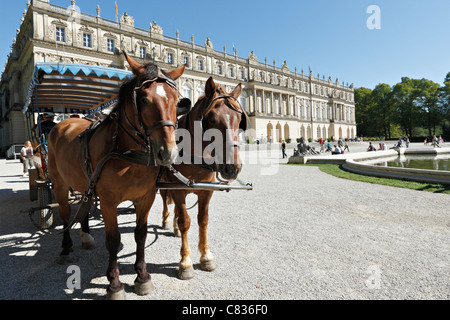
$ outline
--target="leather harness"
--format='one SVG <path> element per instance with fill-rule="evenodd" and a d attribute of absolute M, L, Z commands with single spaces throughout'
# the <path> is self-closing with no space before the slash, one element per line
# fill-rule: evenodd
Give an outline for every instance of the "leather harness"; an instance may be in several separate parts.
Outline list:
<path fill-rule="evenodd" d="M 84 221 L 90 209 L 95 193 L 95 185 L 106 162 L 111 159 L 117 159 L 136 164 L 148 166 L 157 166 L 150 142 L 150 136 L 153 131 L 166 126 L 171 126 L 176 129 L 177 125 L 173 121 L 167 120 L 161 120 L 148 127 L 144 125 L 139 107 L 137 101 L 137 93 L 145 84 L 160 81 L 164 82 L 176 89 L 176 83 L 158 68 L 158 76 L 152 79 L 143 81 L 140 85 L 135 87 L 133 91 L 133 103 L 138 118 L 139 126 L 137 127 L 131 123 L 124 107 L 120 107 L 112 112 L 107 117 L 103 117 L 97 120 L 87 117 L 83 118 L 92 122 L 85 131 L 78 136 L 81 142 L 81 147 L 80 151 L 81 155 L 81 166 L 88 180 L 88 187 L 82 199 L 82 202 L 73 220 L 65 230 L 71 228 L 75 223 Z M 89 143 L 98 128 L 108 117 L 114 121 L 116 127 L 112 139 L 112 144 L 108 153 L 102 158 L 93 170 L 89 149 Z M 125 132 L 128 136 L 145 150 L 144 152 L 132 149 L 126 150 L 119 150 L 117 140 L 119 129 Z M 130 134 L 129 130 L 118 120 L 123 112 L 126 126 L 130 127 L 134 132 Z"/>

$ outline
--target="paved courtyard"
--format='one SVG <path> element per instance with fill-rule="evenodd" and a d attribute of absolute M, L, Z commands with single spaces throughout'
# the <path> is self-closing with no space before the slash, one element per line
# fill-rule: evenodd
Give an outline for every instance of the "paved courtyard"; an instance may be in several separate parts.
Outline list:
<path fill-rule="evenodd" d="M 277 146 L 273 152 L 265 150 L 255 151 L 253 147 L 242 153 L 246 161 L 240 179 L 254 184 L 254 191 L 216 192 L 211 201 L 209 231 L 209 242 L 218 266 L 216 271 L 209 273 L 198 270 L 199 254 L 197 250 L 198 230 L 196 223 L 196 208 L 190 210 L 192 221 L 189 239 L 196 273 L 192 280 L 182 281 L 177 278 L 177 267 L 181 240 L 160 228 L 162 203 L 158 195 L 150 214 L 146 254 L 148 266 L 156 289 L 146 297 L 137 296 L 131 291 L 134 279 L 134 214 L 123 212 L 118 216 L 123 244 L 119 253 L 119 266 L 128 299 L 207 299 L 276 299 L 439 299 L 448 300 L 450 296 L 450 196 L 339 179 L 321 172 L 317 167 L 285 165 Z M 0 299 L 103 299 L 108 281 L 105 276 L 108 256 L 104 243 L 104 231 L 102 221 L 98 215 L 91 218 L 92 233 L 98 243 L 95 249 L 88 251 L 82 250 L 77 228 L 73 230 L 75 266 L 79 267 L 81 278 L 81 289 L 67 289 L 68 265 L 56 264 L 61 245 L 60 227 L 51 230 L 51 234 L 40 231 L 32 224 L 26 210 L 38 204 L 29 201 L 28 180 L 22 177 L 20 161 L 0 159 Z M 350 144 L 351 152 L 365 149 L 368 144 Z M 193 197 L 188 199 L 188 205 L 196 202 Z"/>

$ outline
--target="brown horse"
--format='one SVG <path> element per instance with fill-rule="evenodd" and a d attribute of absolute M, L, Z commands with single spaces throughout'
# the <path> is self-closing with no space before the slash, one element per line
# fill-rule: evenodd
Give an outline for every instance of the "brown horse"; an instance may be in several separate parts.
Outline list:
<path fill-rule="evenodd" d="M 177 110 L 178 92 L 174 81 L 182 75 L 185 69 L 184 65 L 170 72 L 164 72 L 153 64 L 142 65 L 129 57 L 124 53 L 134 75 L 133 78 L 123 83 L 120 89 L 118 105 L 111 112 L 91 133 L 87 144 L 82 145 L 86 138 L 85 131 L 92 123 L 84 119 L 71 118 L 60 122 L 51 132 L 49 138 L 49 158 L 48 171 L 54 187 L 55 198 L 59 205 L 59 213 L 65 229 L 60 257 L 67 257 L 72 249 L 72 242 L 69 231 L 70 208 L 68 202 L 68 194 L 69 188 L 82 192 L 91 189 L 100 200 L 106 235 L 106 246 L 109 252 L 109 263 L 106 275 L 110 283 L 107 289 L 107 298 L 118 299 L 125 297 L 124 287 L 119 278 L 117 254 L 121 239 L 117 219 L 117 206 L 122 202 L 128 200 L 133 202 L 136 210 L 136 219 L 135 240 L 137 244 L 135 269 L 137 276 L 135 283 L 135 293 L 143 295 L 148 293 L 154 288 L 146 268 L 144 249 L 147 233 L 147 217 L 156 195 L 156 180 L 159 169 L 158 165 L 171 165 L 178 154 L 175 136 L 175 126 Z M 118 155 L 137 154 L 144 159 L 153 157 L 155 161 L 146 164 L 141 161 L 137 163 L 119 157 L 109 157 L 113 148 Z M 81 233 L 87 240 L 82 238 L 83 242 L 89 241 L 87 218 L 83 220 Z M 98 173 L 100 169 L 100 173 L 95 181 L 95 188 L 91 188 L 88 172 Z"/>
<path fill-rule="evenodd" d="M 241 84 L 237 85 L 231 93 L 227 93 L 209 77 L 205 87 L 205 95 L 200 98 L 189 113 L 180 118 L 179 122 L 178 133 L 185 129 L 188 133 L 179 144 L 183 153 L 182 158 L 184 163 L 174 166 L 174 168 L 186 177 L 197 182 L 213 182 L 218 171 L 224 179 L 231 180 L 236 179 L 242 167 L 239 155 L 238 135 L 240 130 L 246 130 L 247 116 L 237 100 L 241 92 Z M 163 229 L 169 229 L 169 213 L 167 205 L 173 202 L 175 203 L 174 233 L 179 236 L 181 230 L 182 243 L 180 252 L 181 256 L 178 275 L 180 279 L 191 279 L 194 275 L 188 241 L 188 232 L 190 225 L 190 218 L 186 209 L 186 198 L 189 193 L 195 193 L 198 197 L 199 250 L 201 254 L 200 262 L 201 270 L 212 271 L 217 268 L 210 250 L 207 237 L 208 215 L 209 203 L 214 191 L 183 189 L 185 190 L 160 190 L 163 201 Z M 209 129 L 218 133 L 214 141 L 219 143 L 212 147 L 205 137 Z M 171 182 L 178 181 L 171 173 L 166 172 L 165 180 Z M 190 144 L 183 140 L 191 138 Z M 201 149 L 195 144 L 200 143 Z"/>

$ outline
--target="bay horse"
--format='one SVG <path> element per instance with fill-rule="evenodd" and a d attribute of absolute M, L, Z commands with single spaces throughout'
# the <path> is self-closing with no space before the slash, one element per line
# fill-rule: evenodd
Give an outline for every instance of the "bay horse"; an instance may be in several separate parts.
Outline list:
<path fill-rule="evenodd" d="M 221 86 L 215 84 L 211 76 L 207 81 L 205 87 L 205 95 L 200 97 L 191 111 L 179 119 L 177 134 L 187 129 L 187 138 L 191 137 L 191 143 L 187 145 L 184 139 L 179 144 L 183 153 L 183 162 L 172 167 L 187 178 L 196 182 L 214 182 L 217 171 L 226 180 L 235 180 L 242 168 L 239 154 L 238 135 L 242 130 L 246 131 L 247 115 L 237 100 L 242 90 L 240 83 L 230 93 L 226 93 Z M 168 204 L 175 203 L 173 228 L 175 236 L 181 236 L 182 241 L 180 250 L 181 258 L 179 264 L 178 277 L 184 280 L 191 279 L 194 275 L 193 265 L 190 255 L 190 250 L 188 242 L 188 231 L 190 227 L 190 219 L 186 207 L 186 196 L 191 193 L 198 195 L 198 211 L 199 239 L 198 248 L 201 254 L 200 263 L 200 268 L 205 271 L 212 271 L 216 269 L 214 258 L 210 250 L 207 235 L 209 203 L 214 191 L 206 190 L 167 190 L 161 189 L 160 193 L 163 199 L 162 225 L 165 230 L 169 229 L 170 224 Z M 219 135 L 215 137 L 215 142 L 221 142 L 217 145 L 219 149 L 211 147 L 204 137 L 208 129 L 215 130 Z M 164 180 L 170 182 L 179 181 L 166 169 Z M 196 125 L 201 127 L 201 134 L 196 136 Z M 201 148 L 197 149 L 196 143 L 200 143 Z"/>
<path fill-rule="evenodd" d="M 125 299 L 124 285 L 120 282 L 117 254 L 121 239 L 117 218 L 117 206 L 124 201 L 132 201 L 136 211 L 136 227 L 134 233 L 137 246 L 135 268 L 137 275 L 134 288 L 135 292 L 140 295 L 148 294 L 154 288 L 149 274 L 146 269 L 144 250 L 147 233 L 147 218 L 156 194 L 156 180 L 159 167 L 172 164 L 178 155 L 175 134 L 177 115 L 178 92 L 175 81 L 184 73 L 185 64 L 170 72 L 164 72 L 152 63 L 142 65 L 123 52 L 134 76 L 122 84 L 119 93 L 119 102 L 107 117 L 93 123 L 84 119 L 71 118 L 60 122 L 50 132 L 48 144 L 48 171 L 54 187 L 54 196 L 59 205 L 59 214 L 64 226 L 61 258 L 67 258 L 72 250 L 72 241 L 70 237 L 70 208 L 68 202 L 68 192 L 70 188 L 82 192 L 90 190 L 91 198 L 85 196 L 83 200 L 92 204 L 92 194 L 98 196 L 101 206 L 101 212 L 104 222 L 106 237 L 106 247 L 109 253 L 109 262 L 106 275 L 108 280 L 107 299 Z M 92 242 L 86 216 L 83 220 L 81 232 L 83 244 Z"/>

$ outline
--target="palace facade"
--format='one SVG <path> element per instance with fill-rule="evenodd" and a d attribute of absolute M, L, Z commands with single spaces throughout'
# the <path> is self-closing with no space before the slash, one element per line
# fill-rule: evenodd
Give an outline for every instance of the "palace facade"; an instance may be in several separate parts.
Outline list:
<path fill-rule="evenodd" d="M 28 2 L 1 78 L 0 91 L 0 146 L 2 153 L 12 144 L 22 144 L 28 139 L 24 116 L 22 111 L 36 63 L 45 62 L 77 63 L 125 69 L 129 67 L 119 49 L 124 49 L 139 62 L 155 61 L 161 68 L 171 70 L 182 64 L 187 66 L 185 74 L 177 80 L 180 92 L 194 102 L 203 94 L 206 80 L 211 76 L 229 92 L 240 82 L 244 87 L 239 101 L 249 115 L 251 125 L 245 135 L 246 140 L 264 139 L 276 142 L 283 139 L 310 138 L 348 138 L 356 136 L 354 92 L 353 84 L 348 85 L 332 79 L 313 75 L 311 71 L 306 74 L 291 70 L 285 61 L 280 68 L 267 63 L 267 59 L 261 62 L 252 50 L 246 58 L 238 57 L 236 51 L 227 54 L 225 47 L 222 51 L 216 50 L 208 37 L 203 45 L 195 44 L 193 34 L 190 41 L 180 40 L 177 32 L 176 38 L 165 36 L 161 27 L 155 21 L 151 22 L 148 31 L 136 28 L 132 17 L 125 12 L 117 22 L 101 18 L 101 7 L 96 7 L 97 16 L 82 13 L 73 0 L 67 8 L 51 4 L 49 0 L 34 0 Z"/>

